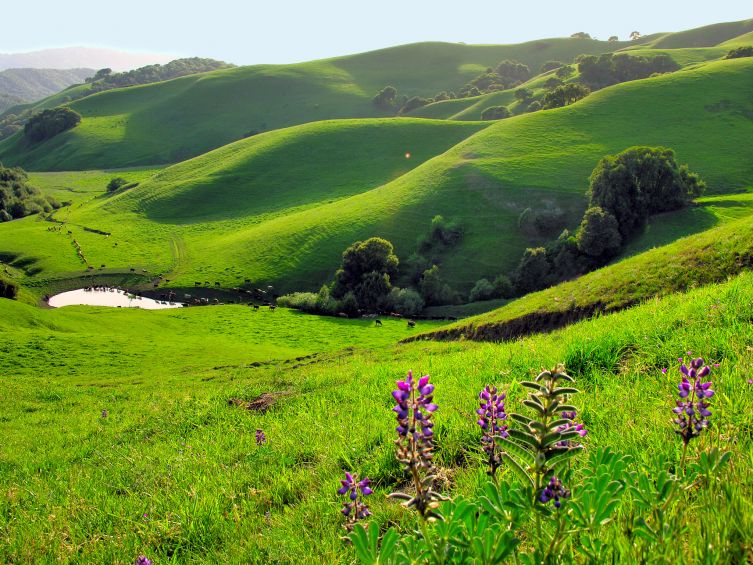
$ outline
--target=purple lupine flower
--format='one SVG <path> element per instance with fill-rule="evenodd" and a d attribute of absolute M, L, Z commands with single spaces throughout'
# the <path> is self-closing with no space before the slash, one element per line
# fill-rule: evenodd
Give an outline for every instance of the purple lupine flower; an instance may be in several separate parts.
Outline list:
<path fill-rule="evenodd" d="M 664 366 L 661 370 L 662 374 L 666 375 L 668 371 L 669 370 L 665 367 Z"/>
<path fill-rule="evenodd" d="M 152 565 L 152 560 L 148 559 L 146 556 L 140 555 L 137 559 L 135 563 L 135 565 Z"/>
<path fill-rule="evenodd" d="M 431 510 L 442 497 L 433 491 L 434 471 L 433 458 L 434 436 L 432 416 L 438 407 L 433 401 L 434 385 L 429 383 L 430 378 L 427 374 L 416 380 L 410 370 L 405 379 L 396 381 L 397 389 L 391 393 L 397 404 L 393 408 L 398 423 L 396 430 L 398 437 L 395 442 L 397 446 L 397 459 L 411 475 L 416 492 L 414 497 L 401 492 L 393 493 L 389 497 L 405 500 L 406 506 L 415 506 L 423 518 L 431 514 Z"/>
<path fill-rule="evenodd" d="M 559 414 L 562 418 L 570 421 L 556 428 L 556 431 L 563 433 L 569 431 L 577 431 L 580 437 L 585 437 L 588 433 L 583 423 L 575 423 L 574 421 L 577 415 L 576 411 L 572 411 L 564 411 Z M 581 445 L 572 440 L 564 440 L 556 443 L 557 447 L 576 447 Z"/>
<path fill-rule="evenodd" d="M 255 440 L 257 445 L 260 446 L 265 444 L 267 440 L 264 431 L 261 429 L 256 429 L 255 434 Z"/>
<path fill-rule="evenodd" d="M 350 532 L 358 520 L 364 519 L 371 515 L 367 505 L 363 502 L 363 497 L 370 495 L 374 491 L 369 487 L 370 481 L 367 477 L 359 481 L 357 477 L 346 471 L 344 480 L 341 480 L 341 488 L 336 492 L 347 497 L 341 512 L 346 518 L 345 528 Z"/>
<path fill-rule="evenodd" d="M 543 505 L 553 500 L 556 508 L 561 508 L 561 499 L 569 498 L 571 494 L 569 490 L 565 488 L 561 481 L 557 477 L 553 475 L 550 479 L 548 484 L 543 489 L 539 496 L 539 500 Z"/>
<path fill-rule="evenodd" d="M 502 392 L 498 392 L 496 387 L 487 385 L 479 394 L 480 407 L 476 411 L 479 417 L 477 423 L 484 432 L 481 439 L 482 447 L 488 456 L 489 466 L 488 474 L 493 476 L 501 463 L 501 459 L 497 444 L 497 437 L 508 437 L 507 425 L 502 422 L 507 419 L 504 401 L 507 395 Z"/>
<path fill-rule="evenodd" d="M 694 437 L 698 437 L 702 431 L 710 425 L 708 419 L 711 415 L 709 399 L 714 397 L 713 382 L 702 380 L 710 375 L 711 368 L 705 364 L 703 358 L 699 357 L 689 361 L 689 366 L 684 363 L 681 364 L 680 370 L 683 375 L 682 380 L 678 385 L 678 394 L 681 400 L 677 400 L 673 412 L 675 416 L 674 423 L 677 427 L 676 431 L 682 438 L 686 446 Z"/>

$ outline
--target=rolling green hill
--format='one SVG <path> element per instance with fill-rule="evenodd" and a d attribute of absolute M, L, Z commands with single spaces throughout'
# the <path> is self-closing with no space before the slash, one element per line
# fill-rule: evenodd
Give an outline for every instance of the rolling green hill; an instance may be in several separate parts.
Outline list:
<path fill-rule="evenodd" d="M 739 36 L 753 31 L 753 19 L 715 24 L 680 32 L 668 34 L 648 43 L 651 47 L 659 49 L 667 49 L 697 47 L 709 47 L 716 46 Z"/>
<path fill-rule="evenodd" d="M 317 120 L 385 115 L 372 105 L 371 100 L 378 90 L 389 84 L 398 88 L 401 94 L 431 96 L 442 90 L 457 89 L 486 68 L 504 59 L 516 59 L 536 69 L 545 61 L 555 59 L 570 61 L 578 54 L 614 51 L 629 43 L 574 39 L 548 39 L 516 45 L 470 45 L 439 43 L 413 44 L 356 55 L 293 65 L 265 65 L 225 70 L 144 86 L 117 90 L 90 96 L 70 104 L 85 118 L 78 127 L 38 146 L 28 145 L 19 135 L 0 143 L 0 160 L 32 170 L 74 170 L 170 163 L 186 159 L 236 140 L 250 133 L 266 131 Z M 39 107 L 46 107 L 50 102 L 43 101 Z"/>
<path fill-rule="evenodd" d="M 494 124 L 481 131 L 471 122 L 464 131 L 451 123 L 408 120 L 326 122 L 257 136 L 170 168 L 131 191 L 111 199 L 103 198 L 61 214 L 93 266 L 124 269 L 135 267 L 170 273 L 171 285 L 192 285 L 194 281 L 213 280 L 230 287 L 248 278 L 286 290 L 314 290 L 332 275 L 344 248 L 353 241 L 375 235 L 391 239 L 403 260 L 416 249 L 416 238 L 425 232 L 435 213 L 458 221 L 466 228 L 463 243 L 445 255 L 442 267 L 447 279 L 461 289 L 469 289 L 477 279 L 511 271 L 525 248 L 556 237 L 556 233 L 532 237 L 517 229 L 518 217 L 528 207 L 545 206 L 562 210 L 570 227 L 577 225 L 584 207 L 588 176 L 600 157 L 637 144 L 669 146 L 709 183 L 709 194 L 725 194 L 750 186 L 753 170 L 749 140 L 753 136 L 752 59 L 712 62 L 665 76 L 616 85 L 598 92 L 570 107 L 519 116 Z M 1 250 L 34 258 L 38 278 L 82 269 L 69 239 L 28 220 L 0 226 Z M 403 139 L 398 135 L 374 133 L 390 126 L 408 136 Z M 432 144 L 426 131 L 443 132 L 442 142 Z M 317 164 L 326 154 L 335 165 L 326 170 Z M 113 234 L 108 238 L 82 230 L 84 226 Z M 340 127 L 348 143 L 337 142 Z M 409 168 L 403 153 L 413 153 Z M 268 176 L 271 166 L 279 177 Z"/>

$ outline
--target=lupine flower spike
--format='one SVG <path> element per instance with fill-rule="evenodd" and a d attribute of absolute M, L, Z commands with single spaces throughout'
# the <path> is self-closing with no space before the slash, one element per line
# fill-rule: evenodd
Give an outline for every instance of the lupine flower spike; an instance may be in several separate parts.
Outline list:
<path fill-rule="evenodd" d="M 542 491 L 539 497 L 539 501 L 543 504 L 553 501 L 555 508 L 559 509 L 561 506 L 561 499 L 568 498 L 570 497 L 570 491 L 564 487 L 561 481 L 556 476 L 552 475 L 546 487 Z"/>
<path fill-rule="evenodd" d="M 416 508 L 423 518 L 435 517 L 432 509 L 436 507 L 439 500 L 446 499 L 433 490 L 435 475 L 433 461 L 434 437 L 432 417 L 438 407 L 433 402 L 434 385 L 430 384 L 428 375 L 423 376 L 416 381 L 410 370 L 405 380 L 395 382 L 398 388 L 391 393 L 398 404 L 392 409 L 396 414 L 397 424 L 396 431 L 398 436 L 395 442 L 397 446 L 397 458 L 410 474 L 416 491 L 415 497 L 402 493 L 391 493 L 390 497 L 405 501 L 405 506 Z"/>
<path fill-rule="evenodd" d="M 481 441 L 483 449 L 487 455 L 489 467 L 487 473 L 494 478 L 497 469 L 501 464 L 501 457 L 497 437 L 508 438 L 507 425 L 503 423 L 507 418 L 504 401 L 506 397 L 505 393 L 498 392 L 496 387 L 487 385 L 479 394 L 480 408 L 476 410 L 479 417 L 477 423 L 483 431 Z"/>
<path fill-rule="evenodd" d="M 135 563 L 135 565 L 152 565 L 152 560 L 148 559 L 146 556 L 140 555 L 137 559 Z"/>
<path fill-rule="evenodd" d="M 349 533 L 358 521 L 372 515 L 364 501 L 364 497 L 372 494 L 372 489 L 369 487 L 370 481 L 367 477 L 358 481 L 358 477 L 346 472 L 344 480 L 341 480 L 341 487 L 337 492 L 341 495 L 345 495 L 347 498 L 342 510 L 343 515 L 347 518 L 344 526 Z"/>
<path fill-rule="evenodd" d="M 255 436 L 255 440 L 257 445 L 260 446 L 264 445 L 267 441 L 266 436 L 263 430 L 261 429 L 256 429 Z"/>
<path fill-rule="evenodd" d="M 711 415 L 709 399 L 714 397 L 713 382 L 703 380 L 710 375 L 711 368 L 705 364 L 703 358 L 699 357 L 692 360 L 689 368 L 685 363 L 681 364 L 680 370 L 683 376 L 681 381 L 678 385 L 678 394 L 681 399 L 676 401 L 676 407 L 672 410 L 675 415 L 674 423 L 678 428 L 674 431 L 683 439 L 683 450 L 681 467 L 684 468 L 685 458 L 687 447 L 691 440 L 700 436 L 704 429 L 710 426 L 709 419 Z M 678 359 L 682 362 L 682 358 Z"/>

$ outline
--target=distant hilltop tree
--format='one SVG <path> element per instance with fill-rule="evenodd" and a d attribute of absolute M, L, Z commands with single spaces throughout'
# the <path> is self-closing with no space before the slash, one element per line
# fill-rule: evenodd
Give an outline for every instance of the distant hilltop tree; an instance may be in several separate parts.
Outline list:
<path fill-rule="evenodd" d="M 573 34 L 569 37 L 576 39 L 592 39 L 591 35 L 585 32 L 577 32 Z"/>
<path fill-rule="evenodd" d="M 590 92 L 589 88 L 581 84 L 575 83 L 571 83 L 559 86 L 548 92 L 544 96 L 542 100 L 542 109 L 551 109 L 566 106 L 574 103 L 581 99 L 586 97 Z"/>
<path fill-rule="evenodd" d="M 396 108 L 397 98 L 397 89 L 392 86 L 386 86 L 375 95 L 372 101 L 374 105 L 378 108 L 386 110 L 393 110 Z"/>
<path fill-rule="evenodd" d="M 619 41 L 619 40 L 618 36 L 614 35 L 613 35 L 608 38 L 609 43 L 610 42 L 615 42 Z"/>
<path fill-rule="evenodd" d="M 660 54 L 650 58 L 622 53 L 616 55 L 610 53 L 597 56 L 591 55 L 581 55 L 576 60 L 581 81 L 588 85 L 592 90 L 618 83 L 646 78 L 656 73 L 664 73 L 676 71 L 680 67 L 669 55 Z"/>
<path fill-rule="evenodd" d="M 753 57 L 753 46 L 742 46 L 729 51 L 725 57 L 725 59 L 732 59 L 749 57 Z"/>
<path fill-rule="evenodd" d="M 636 31 L 632 31 L 629 36 L 632 41 L 638 40 L 641 36 L 640 32 Z"/>
<path fill-rule="evenodd" d="M 77 126 L 81 121 L 81 115 L 70 108 L 62 106 L 51 109 L 47 109 L 31 117 L 24 127 L 24 136 L 32 142 L 36 143 L 50 139 L 61 133 Z"/>
<path fill-rule="evenodd" d="M 540 69 L 540 73 L 545 73 L 559 68 L 565 65 L 565 63 L 558 61 L 547 61 L 541 65 Z"/>
<path fill-rule="evenodd" d="M 482 111 L 481 116 L 481 120 L 497 120 L 509 118 L 511 114 L 510 110 L 505 106 L 493 106 L 489 107 Z"/>

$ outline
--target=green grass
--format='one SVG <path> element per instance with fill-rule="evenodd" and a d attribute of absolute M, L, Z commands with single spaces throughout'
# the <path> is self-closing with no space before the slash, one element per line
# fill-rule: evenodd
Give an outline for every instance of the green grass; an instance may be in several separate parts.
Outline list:
<path fill-rule="evenodd" d="M 428 337 L 451 339 L 464 338 L 495 341 L 513 338 L 533 332 L 550 330 L 596 314 L 623 309 L 657 297 L 724 280 L 753 267 L 753 194 L 742 194 L 721 198 L 704 199 L 699 206 L 683 211 L 674 218 L 664 215 L 655 217 L 642 236 L 628 246 L 627 258 L 568 282 L 534 293 L 508 303 L 497 310 L 466 319 L 432 333 Z M 665 245 L 646 252 L 649 242 Z M 707 228 L 717 223 L 723 224 L 711 229 Z"/>
<path fill-rule="evenodd" d="M 443 90 L 457 90 L 482 70 L 508 58 L 522 61 L 535 69 L 548 59 L 572 60 L 579 53 L 599 53 L 618 49 L 628 44 L 570 39 L 546 39 L 517 45 L 469 45 L 442 43 L 422 43 L 397 47 L 356 55 L 293 65 L 266 65 L 236 68 L 186 77 L 150 85 L 114 90 L 86 97 L 70 104 L 85 117 L 78 127 L 42 144 L 31 146 L 19 135 L 0 143 L 0 161 L 34 170 L 79 170 L 159 164 L 181 161 L 234 141 L 252 131 L 267 131 L 312 121 L 336 118 L 370 117 L 384 115 L 373 106 L 371 99 L 383 87 L 391 84 L 407 95 L 432 96 Z M 62 102 L 65 96 L 62 92 L 52 101 L 41 101 L 39 108 Z"/>
<path fill-rule="evenodd" d="M 669 75 L 617 85 L 600 91 L 572 106 L 513 117 L 478 131 L 479 124 L 458 125 L 410 120 L 324 122 L 258 136 L 168 169 L 121 196 L 100 199 L 70 213 L 68 226 L 92 265 L 118 269 L 135 268 L 170 274 L 171 285 L 192 286 L 194 281 L 212 280 L 232 288 L 247 278 L 285 290 L 315 290 L 333 274 L 343 250 L 353 241 L 377 235 L 391 240 L 403 260 L 416 249 L 416 238 L 427 230 L 431 218 L 438 213 L 462 223 L 466 231 L 462 243 L 443 257 L 442 269 L 447 279 L 462 290 L 469 290 L 477 279 L 512 271 L 525 247 L 544 243 L 558 234 L 530 237 L 517 228 L 518 217 L 524 209 L 545 204 L 564 210 L 569 228 L 577 227 L 583 210 L 588 176 L 600 158 L 634 145 L 664 145 L 676 149 L 678 160 L 703 175 L 711 195 L 736 192 L 749 185 L 753 176 L 751 83 L 747 78 L 753 70 L 753 60 L 741 59 L 708 63 Z M 31 218 L 0 226 L 0 252 L 11 252 L 35 261 L 38 279 L 82 270 L 67 234 L 49 234 Z M 109 239 L 83 230 L 81 225 L 113 233 Z M 406 148 L 415 156 L 406 163 Z M 318 159 L 304 159 L 307 151 Z M 340 132 L 348 142 L 338 143 Z"/>
<path fill-rule="evenodd" d="M 716 46 L 746 33 L 753 31 L 753 18 L 736 22 L 728 22 L 715 24 L 680 32 L 668 34 L 651 43 L 650 47 L 661 49 L 707 47 Z"/>
<path fill-rule="evenodd" d="M 717 481 L 696 487 L 682 504 L 669 507 L 667 519 L 674 525 L 673 547 L 654 547 L 679 562 L 698 562 L 712 542 L 716 563 L 753 550 L 753 483 L 749 474 L 753 399 L 747 380 L 753 360 L 750 304 L 753 299 L 753 275 L 747 274 L 734 281 L 653 302 L 630 311 L 579 324 L 560 332 L 500 345 L 477 343 L 423 343 L 379 347 L 373 335 L 396 337 L 405 326 L 390 321 L 382 331 L 356 322 L 321 320 L 282 311 L 253 313 L 239 307 L 196 308 L 174 312 L 140 312 L 81 309 L 42 312 L 0 299 L 0 323 L 14 331 L 3 336 L 0 434 L 0 561 L 9 562 L 131 563 L 141 553 L 160 563 L 353 562 L 352 549 L 342 543 L 337 482 L 345 470 L 360 472 L 374 479 L 373 521 L 405 531 L 415 528 L 415 516 L 384 496 L 405 482 L 393 455 L 394 419 L 389 391 L 408 369 L 431 374 L 436 387 L 437 464 L 447 478 L 442 488 L 450 495 L 477 495 L 486 481 L 477 446 L 479 432 L 475 423 L 476 391 L 493 381 L 508 389 L 508 410 L 517 408 L 524 393 L 515 383 L 540 367 L 565 362 L 582 392 L 574 400 L 588 429 L 587 450 L 603 446 L 633 457 L 632 470 L 651 474 L 676 469 L 682 446 L 669 425 L 678 372 L 663 376 L 660 367 L 675 367 L 676 357 L 689 349 L 721 365 L 714 372 L 714 427 L 699 443 L 700 450 L 715 446 L 732 451 L 732 462 Z M 279 351 L 264 351 L 267 337 L 302 352 L 332 348 L 315 358 L 255 367 L 244 366 L 250 359 L 274 357 Z M 626 539 L 630 506 L 623 503 L 601 535 L 639 551 L 643 541 Z M 265 415 L 228 405 L 228 398 L 251 399 L 264 392 L 285 392 Z M 270 444 L 260 448 L 254 444 L 254 429 L 264 429 Z M 333 323 L 343 323 L 344 334 L 330 338 Z M 355 344 L 356 350 L 336 353 L 333 348 Z M 580 479 L 580 462 L 575 462 L 573 481 Z M 502 470 L 502 483 L 511 480 L 509 471 Z"/>

